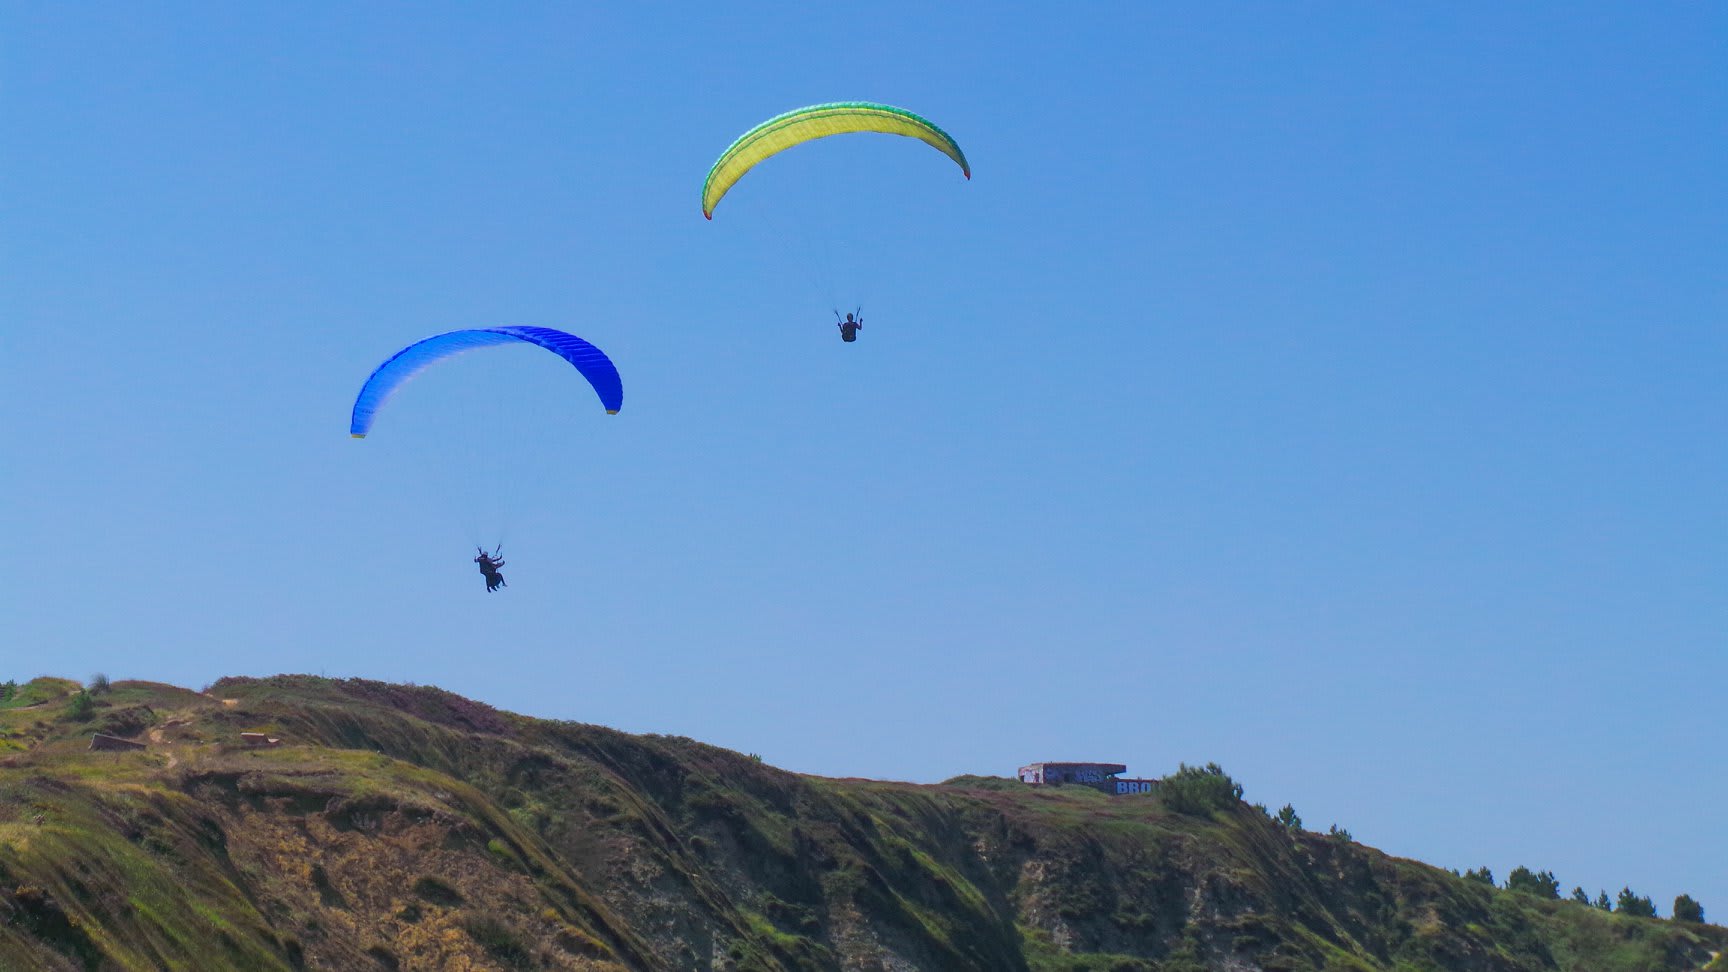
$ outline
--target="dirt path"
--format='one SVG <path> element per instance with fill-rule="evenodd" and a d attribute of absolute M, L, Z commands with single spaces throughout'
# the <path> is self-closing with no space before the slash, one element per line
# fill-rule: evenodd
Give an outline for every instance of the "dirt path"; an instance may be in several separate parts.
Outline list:
<path fill-rule="evenodd" d="M 165 730 L 172 728 L 189 724 L 191 720 L 182 718 L 168 720 L 157 727 L 150 729 L 148 733 L 148 738 L 151 744 L 161 746 L 165 745 Z M 171 749 L 165 749 L 168 760 L 166 769 L 172 769 L 179 765 L 179 759 Z"/>
<path fill-rule="evenodd" d="M 149 729 L 148 738 L 152 744 L 162 745 L 164 741 L 164 732 L 162 727 Z M 166 750 L 168 760 L 166 768 L 171 769 L 175 768 L 179 762 L 177 757 L 172 750 Z"/>

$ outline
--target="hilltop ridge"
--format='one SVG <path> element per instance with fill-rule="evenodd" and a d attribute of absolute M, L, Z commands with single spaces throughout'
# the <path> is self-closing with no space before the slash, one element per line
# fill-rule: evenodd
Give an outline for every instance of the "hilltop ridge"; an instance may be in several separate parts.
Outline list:
<path fill-rule="evenodd" d="M 1728 969 L 1728 928 L 1630 916 L 1492 887 L 1340 838 L 1290 829 L 1232 797 L 1213 809 L 1177 811 L 1165 797 L 1116 798 L 1078 787 L 1032 788 L 1004 778 L 964 777 L 933 785 L 804 776 L 698 741 L 517 716 L 436 688 L 300 676 L 221 679 L 203 693 L 153 682 L 118 681 L 94 696 L 67 679 L 35 679 L 0 706 L 0 969 L 935 969 L 1181 972 L 1203 969 L 1323 970 Z M 137 751 L 90 752 L 95 732 L 146 744 Z"/>

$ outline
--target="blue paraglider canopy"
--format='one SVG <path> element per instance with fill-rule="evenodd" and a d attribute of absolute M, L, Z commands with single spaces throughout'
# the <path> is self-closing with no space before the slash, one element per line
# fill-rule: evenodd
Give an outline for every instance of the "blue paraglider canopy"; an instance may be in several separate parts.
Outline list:
<path fill-rule="evenodd" d="M 539 346 L 565 359 L 591 384 L 609 415 L 616 414 L 622 406 L 622 384 L 617 369 L 602 351 L 577 336 L 550 328 L 530 326 L 507 326 L 455 331 L 426 338 L 399 351 L 374 370 L 363 385 L 353 406 L 350 432 L 353 437 L 362 438 L 369 432 L 377 412 L 397 389 L 410 378 L 437 361 L 478 348 L 521 342 Z"/>

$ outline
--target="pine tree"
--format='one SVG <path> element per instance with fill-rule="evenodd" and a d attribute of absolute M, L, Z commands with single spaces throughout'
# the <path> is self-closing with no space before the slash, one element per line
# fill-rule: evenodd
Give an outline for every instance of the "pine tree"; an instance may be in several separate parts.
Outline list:
<path fill-rule="evenodd" d="M 1520 866 L 1513 869 L 1508 878 L 1507 889 L 1550 899 L 1559 899 L 1559 884 L 1550 871 L 1532 872 L 1526 867 Z"/>
<path fill-rule="evenodd" d="M 1616 910 L 1620 913 L 1638 917 L 1656 917 L 1656 912 L 1652 900 L 1645 896 L 1638 895 L 1628 887 L 1624 887 L 1617 897 Z"/>

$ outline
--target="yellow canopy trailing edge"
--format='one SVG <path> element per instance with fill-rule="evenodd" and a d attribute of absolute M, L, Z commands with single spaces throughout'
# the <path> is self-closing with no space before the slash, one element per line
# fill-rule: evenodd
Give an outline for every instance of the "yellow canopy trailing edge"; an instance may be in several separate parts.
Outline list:
<path fill-rule="evenodd" d="M 766 158 L 804 142 L 833 135 L 860 132 L 877 132 L 915 138 L 932 146 L 955 161 L 969 180 L 970 168 L 963 152 L 953 138 L 935 124 L 912 112 L 886 105 L 864 102 L 841 102 L 804 107 L 772 118 L 747 132 L 732 143 L 710 169 L 703 187 L 703 215 L 710 219 L 719 201 L 744 174 Z"/>

